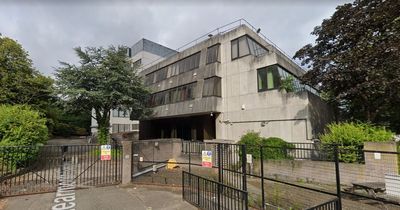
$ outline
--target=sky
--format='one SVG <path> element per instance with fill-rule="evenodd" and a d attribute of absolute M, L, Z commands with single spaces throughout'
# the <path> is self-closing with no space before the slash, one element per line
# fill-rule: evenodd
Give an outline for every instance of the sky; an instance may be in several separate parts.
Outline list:
<path fill-rule="evenodd" d="M 248 21 L 288 54 L 292 56 L 303 46 L 314 41 L 315 37 L 310 34 L 315 26 L 320 25 L 324 18 L 328 18 L 334 13 L 336 7 L 351 1 L 335 0 L 299 0 L 295 1 L 283 0 L 278 1 L 266 0 L 202 1 L 183 0 L 171 1 L 166 0 L 132 1 L 125 0 L 93 1 L 85 0 L 81 1 L 73 0 L 66 1 L 56 0 L 13 0 L 1 0 L 0 5 L 0 34 L 17 40 L 29 54 L 35 68 L 44 74 L 51 76 L 59 65 L 59 61 L 75 63 L 79 60 L 73 50 L 74 47 L 122 45 L 131 46 L 141 38 L 145 38 L 169 47 L 175 49 L 223 25 L 242 18 Z"/>

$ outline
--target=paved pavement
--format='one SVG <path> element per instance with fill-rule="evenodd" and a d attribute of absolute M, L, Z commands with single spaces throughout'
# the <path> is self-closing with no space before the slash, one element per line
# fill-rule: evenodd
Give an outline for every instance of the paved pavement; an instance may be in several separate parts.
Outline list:
<path fill-rule="evenodd" d="M 79 210 L 144 210 L 154 210 L 158 209 L 169 210 L 177 210 L 182 209 L 187 210 L 198 209 L 183 200 L 182 199 L 180 188 L 147 186 L 126 187 L 112 186 L 107 187 L 102 187 L 78 190 L 75 191 L 76 195 L 76 205 L 74 209 Z M 44 193 L 46 194 L 41 194 L 4 198 L 0 200 L 0 210 L 42 210 L 51 209 L 54 204 L 55 193 Z"/>

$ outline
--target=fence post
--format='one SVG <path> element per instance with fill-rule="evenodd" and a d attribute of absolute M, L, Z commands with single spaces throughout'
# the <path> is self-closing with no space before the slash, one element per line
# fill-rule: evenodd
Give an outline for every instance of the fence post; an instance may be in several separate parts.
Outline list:
<path fill-rule="evenodd" d="M 339 154 L 338 145 L 334 145 L 334 154 L 335 164 L 336 182 L 337 193 L 338 201 L 338 210 L 340 210 L 342 209 L 341 194 L 340 177 L 339 166 Z"/>
<path fill-rule="evenodd" d="M 200 206 L 200 178 L 201 177 L 197 176 L 197 199 L 198 203 L 197 201 L 198 206 Z"/>
<path fill-rule="evenodd" d="M 188 144 L 189 143 L 188 147 L 189 157 L 189 173 L 191 173 L 191 143 L 189 140 Z"/>
<path fill-rule="evenodd" d="M 218 166 L 218 182 L 220 182 L 221 184 L 222 180 L 222 172 L 223 168 L 222 170 L 221 155 L 221 145 L 219 142 L 217 145 L 217 156 L 218 162 L 217 160 Z"/>
<path fill-rule="evenodd" d="M 132 178 L 132 141 L 121 141 L 122 147 L 122 158 L 123 156 L 122 165 L 122 182 L 121 184 L 125 185 L 130 183 Z"/>
<path fill-rule="evenodd" d="M 220 210 L 221 198 L 220 193 L 221 195 L 221 189 L 222 175 L 222 170 L 221 155 L 221 144 L 219 143 L 218 142 L 217 146 L 218 168 L 218 178 L 217 191 L 218 203 L 217 204 L 218 208 L 216 209 Z"/>
<path fill-rule="evenodd" d="M 263 153 L 263 149 L 261 145 L 260 150 L 260 156 L 261 172 L 261 180 L 262 196 L 262 209 L 265 210 L 265 199 L 264 182 L 264 170 Z"/>
<path fill-rule="evenodd" d="M 242 174 L 243 172 L 242 177 L 243 175 L 242 181 L 243 181 L 242 185 L 243 185 L 242 189 L 245 191 L 247 191 L 247 179 L 246 181 L 247 176 L 247 172 L 246 168 L 247 164 L 247 158 L 246 147 L 245 145 L 241 145 L 242 149 L 242 154 L 243 152 L 242 159 Z"/>

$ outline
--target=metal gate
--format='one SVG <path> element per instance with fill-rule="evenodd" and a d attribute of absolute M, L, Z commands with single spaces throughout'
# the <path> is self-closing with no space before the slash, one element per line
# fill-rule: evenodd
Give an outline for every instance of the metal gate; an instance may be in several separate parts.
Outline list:
<path fill-rule="evenodd" d="M 196 206 L 202 209 L 239 209 L 248 209 L 248 198 L 246 176 L 246 149 L 244 145 L 220 143 L 188 142 L 182 142 L 182 153 L 187 153 L 189 157 L 189 172 L 183 172 L 182 177 L 182 185 L 183 199 Z M 192 166 L 201 165 L 201 163 L 195 161 L 202 157 L 201 156 L 202 151 L 211 151 L 213 155 L 212 167 L 218 169 L 218 177 L 217 182 L 208 178 L 197 175 L 191 170 Z"/>
<path fill-rule="evenodd" d="M 43 146 L 6 146 L 0 147 L 0 196 L 8 196 L 37 193 L 49 192 L 56 191 L 59 183 L 61 174 L 67 174 L 77 188 L 86 188 L 92 186 L 99 186 L 115 184 L 119 183 L 122 178 L 121 172 L 122 168 L 122 150 L 120 145 L 113 145 L 111 151 L 111 160 L 104 161 L 100 160 L 100 145 L 64 145 L 58 146 L 47 145 Z"/>

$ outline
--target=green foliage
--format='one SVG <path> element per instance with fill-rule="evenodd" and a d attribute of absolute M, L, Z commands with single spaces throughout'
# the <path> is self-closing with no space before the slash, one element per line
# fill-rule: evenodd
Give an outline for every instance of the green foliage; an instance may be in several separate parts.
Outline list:
<path fill-rule="evenodd" d="M 315 44 L 309 44 L 298 50 L 294 57 L 299 59 L 310 69 L 303 78 L 304 82 L 311 85 L 319 85 L 321 91 L 328 92 L 331 99 L 327 100 L 341 109 L 344 116 L 354 120 L 369 121 L 377 124 L 390 126 L 392 130 L 400 131 L 400 51 L 399 47 L 400 39 L 400 0 L 378 0 L 374 1 L 366 0 L 359 0 L 336 7 L 336 12 L 329 18 L 324 20 L 320 26 L 316 26 L 312 34 L 316 36 Z"/>
<path fill-rule="evenodd" d="M 374 126 L 368 123 L 354 122 L 344 122 L 340 123 L 332 123 L 327 126 L 327 130 L 325 134 L 321 135 L 321 139 L 322 143 L 329 144 L 337 144 L 343 146 L 357 146 L 362 144 L 365 142 L 376 142 L 391 141 L 394 137 L 394 133 L 385 129 L 384 127 L 380 126 Z"/>
<path fill-rule="evenodd" d="M 294 82 L 294 77 L 290 75 L 286 77 L 281 79 L 280 84 L 280 90 L 284 90 L 289 93 L 289 92 L 293 92 L 295 91 Z"/>
<path fill-rule="evenodd" d="M 253 131 L 249 131 L 244 135 L 243 135 L 238 143 L 246 145 L 246 151 L 248 154 L 252 154 L 253 158 L 258 159 L 260 158 L 260 146 L 262 141 L 262 137 L 260 137 L 259 133 Z"/>
<path fill-rule="evenodd" d="M 96 120 L 99 128 L 100 142 L 106 141 L 108 137 L 110 110 L 115 109 L 131 110 L 130 116 L 137 119 L 149 115 L 150 111 L 146 107 L 146 102 L 149 92 L 144 86 L 140 77 L 137 75 L 135 67 L 132 67 L 129 58 L 126 53 L 126 47 L 114 47 L 112 46 L 106 49 L 102 48 L 89 47 L 84 50 L 76 47 L 75 51 L 80 59 L 80 65 L 78 66 L 62 62 L 56 73 L 57 81 L 57 91 L 61 94 L 65 104 L 74 111 L 90 113 L 94 110 L 92 117 Z"/>
<path fill-rule="evenodd" d="M 247 154 L 252 154 L 254 159 L 259 159 L 261 154 L 260 153 L 260 147 L 263 146 L 263 159 L 291 159 L 288 155 L 288 149 L 295 147 L 291 144 L 286 142 L 282 139 L 277 137 L 272 137 L 266 138 L 260 137 L 259 133 L 253 131 L 249 131 L 244 135 L 243 135 L 238 143 L 246 145 L 246 150 Z"/>
<path fill-rule="evenodd" d="M 394 133 L 388 130 L 381 126 L 374 126 L 368 123 L 354 122 L 344 122 L 340 123 L 332 123 L 327 126 L 327 130 L 325 134 L 321 135 L 320 139 L 323 145 L 327 146 L 333 144 L 338 145 L 339 152 L 339 160 L 345 162 L 349 163 L 356 162 L 360 162 L 361 160 L 362 151 L 361 151 L 364 142 L 377 142 L 392 141 L 394 137 Z"/>
<path fill-rule="evenodd" d="M 31 109 L 30 107 L 26 106 L 17 105 L 13 106 L 7 105 L 0 105 L 0 146 L 27 146 L 32 145 L 43 144 L 47 141 L 48 137 L 48 130 L 46 126 L 46 119 L 38 112 Z"/>
<path fill-rule="evenodd" d="M 74 112 L 67 110 L 63 109 L 60 105 L 54 104 L 49 106 L 46 112 L 48 119 L 48 123 L 49 132 L 54 136 L 62 136 L 67 137 L 75 135 L 80 136 L 88 135 L 91 121 L 90 116 L 87 112 Z"/>
<path fill-rule="evenodd" d="M 288 155 L 289 150 L 287 149 L 291 149 L 295 148 L 294 145 L 287 142 L 280 138 L 276 137 L 270 137 L 268 138 L 262 138 L 262 143 L 261 141 L 262 146 L 264 146 L 263 154 L 263 158 L 266 159 L 291 159 Z"/>
<path fill-rule="evenodd" d="M 44 113 L 52 94 L 53 90 L 52 86 L 53 82 L 51 78 L 43 76 L 33 68 L 31 60 L 28 58 L 28 54 L 22 47 L 22 46 L 15 41 L 9 38 L 0 36 L 0 104 L 27 104 L 38 110 L 42 111 Z"/>
<path fill-rule="evenodd" d="M 98 133 L 98 143 L 104 145 L 102 144 L 106 144 L 108 142 L 108 138 L 109 134 L 108 129 L 106 129 L 102 127 L 103 128 L 99 128 Z"/>

